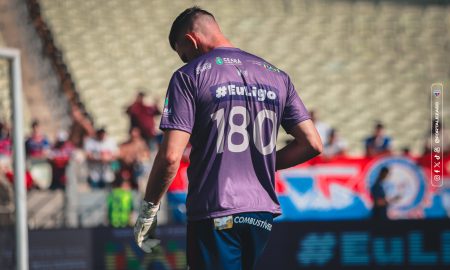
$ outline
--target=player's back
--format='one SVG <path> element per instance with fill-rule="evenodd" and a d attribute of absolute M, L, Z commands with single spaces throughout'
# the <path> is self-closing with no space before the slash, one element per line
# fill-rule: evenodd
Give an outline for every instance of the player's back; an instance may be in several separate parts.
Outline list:
<path fill-rule="evenodd" d="M 236 48 L 218 48 L 192 61 L 174 73 L 167 94 L 161 125 L 161 129 L 178 129 L 191 133 L 192 151 L 190 157 L 191 162 L 188 172 L 189 186 L 187 202 L 187 213 L 190 220 L 209 218 L 244 212 L 271 212 L 279 215 L 280 209 L 274 188 L 276 140 L 280 123 L 287 130 L 299 122 L 308 119 L 309 115 L 295 91 L 287 75 L 262 59 Z"/>

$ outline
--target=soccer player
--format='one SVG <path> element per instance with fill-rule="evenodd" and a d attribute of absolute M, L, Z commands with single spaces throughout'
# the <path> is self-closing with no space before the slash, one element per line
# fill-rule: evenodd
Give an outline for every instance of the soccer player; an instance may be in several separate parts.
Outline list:
<path fill-rule="evenodd" d="M 161 198 L 168 188 L 178 168 L 184 150 L 189 140 L 192 146 L 188 171 L 189 186 L 186 206 L 188 219 L 187 232 L 187 257 L 189 270 L 220 270 L 253 269 L 267 242 L 272 226 L 273 218 L 281 214 L 279 203 L 274 188 L 274 171 L 293 166 L 313 158 L 322 151 L 322 143 L 306 109 L 298 95 L 288 75 L 263 59 L 234 47 L 222 33 L 213 15 L 198 7 L 192 7 L 181 13 L 174 21 L 169 34 L 170 46 L 176 51 L 183 62 L 187 63 L 173 74 L 168 89 L 160 127 L 164 132 L 164 139 L 155 160 L 135 228 L 136 243 L 145 251 L 150 252 L 157 242 L 154 238 L 156 216 Z M 277 134 L 280 125 L 296 139 L 280 150 L 276 151 Z"/>

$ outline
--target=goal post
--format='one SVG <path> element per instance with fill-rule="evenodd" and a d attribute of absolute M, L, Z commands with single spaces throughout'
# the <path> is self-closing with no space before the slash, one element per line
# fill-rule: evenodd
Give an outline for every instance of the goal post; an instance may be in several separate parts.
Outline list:
<path fill-rule="evenodd" d="M 27 214 L 27 204 L 25 182 L 25 157 L 24 140 L 22 95 L 23 95 L 22 87 L 21 62 L 20 52 L 18 49 L 4 48 L 0 48 L 0 59 L 8 59 L 9 67 L 10 88 L 12 100 L 11 104 L 12 106 L 13 147 L 14 180 L 16 221 L 15 220 L 16 232 L 16 269 L 21 270 L 28 270 L 28 237 Z"/>

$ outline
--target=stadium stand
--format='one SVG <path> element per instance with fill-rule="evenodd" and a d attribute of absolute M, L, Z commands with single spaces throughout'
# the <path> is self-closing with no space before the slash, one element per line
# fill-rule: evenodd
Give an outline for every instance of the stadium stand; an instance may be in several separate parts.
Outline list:
<path fill-rule="evenodd" d="M 64 192 L 59 190 L 57 191 L 51 191 L 33 190 L 27 193 L 28 224 L 31 229 L 45 228 L 49 228 L 62 227 L 64 224 L 64 213 L 63 209 L 64 205 Z"/>
<path fill-rule="evenodd" d="M 0 3 L 0 20 L 1 30 L 5 46 L 21 50 L 22 68 L 22 76 L 24 105 L 24 111 L 26 134 L 28 131 L 28 127 L 33 119 L 37 119 L 44 123 L 42 127 L 45 133 L 52 138 L 56 135 L 57 131 L 62 129 L 66 129 L 70 126 L 71 122 L 66 99 L 59 90 L 60 84 L 48 58 L 43 55 L 43 45 L 34 29 L 27 11 L 27 7 L 25 1 L 19 1 L 5 0 Z"/>
<path fill-rule="evenodd" d="M 362 138 L 370 133 L 375 120 L 384 121 L 388 132 L 394 139 L 394 149 L 410 146 L 415 153 L 420 152 L 428 117 L 429 88 L 432 82 L 449 82 L 450 38 L 450 7 L 411 4 L 406 1 L 271 1 L 261 5 L 259 1 L 234 1 L 232 6 L 226 1 L 207 2 L 203 1 L 174 1 L 168 10 L 166 1 L 152 1 L 151 6 L 145 0 L 119 1 L 61 1 L 41 0 L 43 14 L 54 33 L 55 41 L 62 49 L 66 61 L 74 77 L 81 98 L 99 126 L 104 124 L 116 138 L 124 138 L 127 130 L 127 124 L 123 109 L 133 98 L 137 87 L 145 87 L 151 95 L 160 97 L 164 95 L 171 73 L 181 64 L 168 45 L 167 36 L 171 21 L 179 11 L 191 5 L 197 4 L 211 10 L 220 22 L 225 33 L 241 48 L 264 57 L 289 73 L 308 107 L 319 110 L 322 120 L 339 129 L 341 135 L 349 141 L 350 154 L 362 154 Z M 237 4 L 241 6 L 239 10 L 232 8 Z"/>
<path fill-rule="evenodd" d="M 116 230 L 108 197 L 117 183 L 108 183 L 100 189 L 89 185 L 87 152 L 83 147 L 84 140 L 105 126 L 111 136 L 119 143 L 127 138 L 129 123 L 125 110 L 139 91 L 145 90 L 148 98 L 162 101 L 172 72 L 182 64 L 168 44 L 167 37 L 173 18 L 190 5 L 198 5 L 214 13 L 225 33 L 236 46 L 265 58 L 290 75 L 307 107 L 316 112 L 324 130 L 336 129 L 337 137 L 350 155 L 340 154 L 323 155 L 306 164 L 277 174 L 275 183 L 283 211 L 264 257 L 257 269 L 292 269 L 315 266 L 325 269 L 391 269 L 388 267 L 443 269 L 448 265 L 450 204 L 448 147 L 443 156 L 443 187 L 439 187 L 430 173 L 434 154 L 430 149 L 422 155 L 422 149 L 434 138 L 429 134 L 430 110 L 430 84 L 441 81 L 447 91 L 450 80 L 450 0 L 273 0 L 269 1 L 247 0 L 175 0 L 85 0 L 81 1 L 29 0 L 0 0 L 0 47 L 16 47 L 22 52 L 25 122 L 25 133 L 29 134 L 29 124 L 37 115 L 52 147 L 44 158 L 36 160 L 27 155 L 27 207 L 29 235 L 30 268 L 137 269 L 184 269 L 186 265 L 184 225 L 176 224 L 186 222 L 187 161 L 185 157 L 167 196 L 163 198 L 158 216 L 158 237 L 163 243 L 153 254 L 145 255 L 134 245 L 132 228 Z M 11 168 L 11 153 L 2 156 L 0 152 L 0 269 L 15 269 L 15 237 L 12 226 L 15 221 L 12 189 L 15 181 Z M 129 215 L 130 226 L 134 223 L 153 158 L 130 162 L 129 169 L 119 157 L 110 164 L 117 177 L 136 185 L 131 188 L 135 213 Z M 364 138 L 372 135 L 375 123 L 384 123 L 387 135 L 394 140 L 393 155 L 385 154 L 371 158 L 364 155 Z M 388 221 L 369 219 L 374 212 L 373 183 L 386 168 L 391 172 L 384 196 L 389 206 Z M 6 61 L 0 59 L 0 121 L 11 125 L 9 68 Z M 444 119 L 449 138 L 450 96 L 445 92 Z M 358 248 L 365 251 L 363 258 L 350 250 L 351 242 L 364 240 Z M 279 147 L 291 138 L 286 134 L 279 134 Z M 132 179 L 131 172 L 137 172 L 139 176 Z"/>
<path fill-rule="evenodd" d="M 0 122 L 4 121 L 3 122 L 11 117 L 10 112 L 9 83 L 9 70 L 7 61 L 4 59 L 0 59 Z M 0 48 L 2 47 L 6 47 L 6 45 L 3 39 L 1 32 L 0 33 Z"/>

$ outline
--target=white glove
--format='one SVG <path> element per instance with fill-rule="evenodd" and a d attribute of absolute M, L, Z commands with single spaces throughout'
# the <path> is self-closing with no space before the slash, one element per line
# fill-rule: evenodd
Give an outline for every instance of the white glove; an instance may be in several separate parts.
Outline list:
<path fill-rule="evenodd" d="M 151 254 L 153 248 L 159 244 L 161 240 L 155 239 L 155 231 L 157 223 L 157 219 L 156 216 L 159 209 L 159 204 L 156 205 L 152 203 L 147 202 L 143 200 L 141 203 L 139 214 L 134 228 L 134 232 L 135 240 L 138 246 L 144 251 Z"/>

